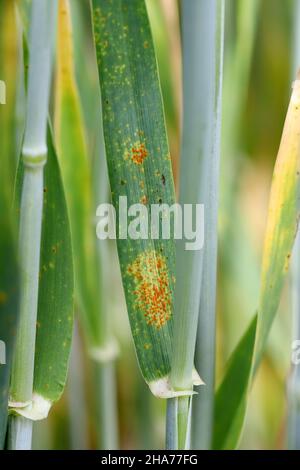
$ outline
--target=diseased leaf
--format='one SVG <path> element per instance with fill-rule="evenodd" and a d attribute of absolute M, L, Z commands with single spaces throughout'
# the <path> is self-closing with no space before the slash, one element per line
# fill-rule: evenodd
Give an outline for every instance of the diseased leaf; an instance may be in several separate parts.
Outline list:
<path fill-rule="evenodd" d="M 171 205 L 175 202 L 173 179 L 154 49 L 144 0 L 117 1 L 93 0 L 93 22 L 102 97 L 104 130 L 107 158 L 113 203 L 118 215 L 119 207 L 119 197 L 126 196 L 128 206 L 139 203 L 143 205 L 149 210 L 151 204 L 161 205 L 165 203 Z M 145 380 L 150 384 L 162 378 L 167 377 L 170 371 L 170 357 L 172 344 L 174 273 L 175 265 L 173 240 L 159 240 L 143 239 L 133 240 L 128 237 L 127 239 L 118 238 L 117 244 L 123 282 L 131 328 L 139 362 Z M 117 219 L 117 235 L 120 228 L 124 230 L 124 224 Z M 151 224 L 151 218 L 149 214 L 148 228 Z M 154 393 L 161 393 L 155 388 Z"/>

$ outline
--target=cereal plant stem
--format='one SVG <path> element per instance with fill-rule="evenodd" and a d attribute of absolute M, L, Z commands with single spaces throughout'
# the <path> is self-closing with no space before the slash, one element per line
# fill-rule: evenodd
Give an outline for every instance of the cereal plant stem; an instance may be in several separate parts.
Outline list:
<path fill-rule="evenodd" d="M 172 398 L 167 400 L 166 426 L 166 450 L 175 450 L 178 448 L 178 444 L 177 421 L 177 414 L 178 398 Z"/>
<path fill-rule="evenodd" d="M 195 355 L 195 365 L 206 385 L 199 388 L 198 393 L 193 400 L 192 439 L 192 447 L 198 449 L 210 449 L 213 424 L 214 395 L 215 379 L 215 346 L 216 324 L 216 287 L 217 265 L 218 225 L 219 185 L 221 114 L 223 71 L 224 4 L 223 0 L 218 0 L 210 3 L 212 7 L 215 2 L 214 8 L 206 8 L 207 15 L 202 15 L 202 22 L 207 20 L 205 16 L 209 17 L 211 25 L 210 31 L 207 35 L 207 43 L 204 49 L 200 34 L 195 45 L 199 50 L 199 54 L 202 58 L 201 65 L 206 72 L 200 71 L 199 84 L 203 91 L 203 99 L 202 107 L 206 112 L 210 123 L 206 129 L 207 150 L 204 154 L 202 172 L 206 183 L 203 193 L 203 202 L 205 209 L 205 214 L 203 268 L 197 339 Z M 204 30 L 200 19 L 199 29 Z"/>
<path fill-rule="evenodd" d="M 110 361 L 106 362 L 94 362 L 93 366 L 94 368 L 96 403 L 97 413 L 96 417 L 97 421 L 97 432 L 98 448 L 104 450 L 116 450 L 118 447 L 118 429 L 117 420 L 116 399 L 115 368 L 114 361 Z"/>
<path fill-rule="evenodd" d="M 171 377 L 172 386 L 177 390 L 193 390 L 193 371 L 200 301 L 202 297 L 202 291 L 204 254 L 207 255 L 206 245 L 210 240 L 205 240 L 207 219 L 210 224 L 209 232 L 212 242 L 209 252 L 212 256 L 207 264 L 213 266 L 210 278 L 215 277 L 216 266 L 216 225 L 218 201 L 217 195 L 219 168 L 219 153 L 220 94 L 222 78 L 221 45 L 224 3 L 222 0 L 215 0 L 208 2 L 204 0 L 186 0 L 181 3 L 183 66 L 183 128 L 181 157 L 180 204 L 205 204 L 204 245 L 193 251 L 186 251 L 185 241 L 178 240 L 176 251 L 176 280 L 174 342 Z M 181 396 L 177 401 L 178 448 L 183 449 L 189 448 L 190 432 L 191 398 Z M 202 335 L 213 345 L 209 352 L 214 352 L 215 320 L 213 299 L 209 305 L 211 312 L 204 311 Z M 210 354 L 205 351 L 203 358 L 206 366 L 203 371 L 213 376 L 214 368 L 214 354 Z M 213 383 L 208 392 L 213 395 Z M 212 285 L 212 300 L 215 293 Z M 200 376 L 203 370 L 199 370 Z"/>
<path fill-rule="evenodd" d="M 31 424 L 17 412 L 30 405 L 32 398 L 37 311 L 39 276 L 40 248 L 43 204 L 43 168 L 47 159 L 46 133 L 51 73 L 52 51 L 57 6 L 56 1 L 34 0 L 32 4 L 32 11 L 30 41 L 30 57 L 25 135 L 22 151 L 22 157 L 24 168 L 24 176 L 21 199 L 20 225 L 19 232 L 19 251 L 21 274 L 20 320 L 17 338 L 16 348 L 12 371 L 10 395 L 10 406 L 17 415 L 10 419 L 9 444 L 14 449 L 31 447 Z"/>
<path fill-rule="evenodd" d="M 10 417 L 9 425 L 8 446 L 10 450 L 27 450 L 31 448 L 33 423 L 32 421 L 24 417 L 15 415 Z"/>

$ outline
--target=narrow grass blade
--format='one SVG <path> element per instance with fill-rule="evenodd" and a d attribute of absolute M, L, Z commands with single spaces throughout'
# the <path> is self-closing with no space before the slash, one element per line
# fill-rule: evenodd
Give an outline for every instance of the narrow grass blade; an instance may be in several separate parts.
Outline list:
<path fill-rule="evenodd" d="M 0 91 L 1 95 L 0 114 L 1 141 L 0 152 L 1 169 L 0 174 L 0 449 L 3 448 L 6 431 L 8 407 L 8 391 L 13 349 L 17 326 L 19 277 L 14 230 L 15 226 L 12 216 L 12 211 L 15 159 L 14 136 L 15 130 L 14 121 L 16 96 L 15 83 L 15 78 L 17 71 L 17 33 L 14 2 L 7 0 L 0 2 Z"/>
<path fill-rule="evenodd" d="M 245 412 L 246 399 L 249 383 L 249 377 L 251 372 L 255 341 L 257 321 L 257 316 L 255 316 L 248 329 L 236 348 L 228 364 L 225 376 L 216 394 L 215 401 L 215 421 L 213 441 L 213 449 L 234 449 L 239 438 L 243 421 L 243 416 Z"/>
<path fill-rule="evenodd" d="M 55 150 L 53 143 L 51 131 L 49 129 L 47 142 L 48 150 L 48 160 L 44 172 L 44 193 L 40 267 L 36 341 L 35 352 L 33 394 L 32 404 L 24 409 L 15 410 L 20 414 L 33 420 L 38 420 L 46 417 L 53 403 L 59 399 L 65 387 L 68 362 L 70 352 L 73 326 L 73 294 L 74 290 L 72 253 L 70 229 L 64 192 Z M 24 176 L 24 168 L 21 160 L 18 172 L 16 195 L 19 202 Z"/>
<path fill-rule="evenodd" d="M 219 395 L 218 402 L 223 401 L 221 414 L 215 416 L 215 433 L 214 440 L 222 448 L 226 447 L 226 442 L 230 442 L 233 448 L 237 445 L 243 422 L 246 405 L 239 407 L 240 403 L 243 399 L 247 400 L 247 390 L 260 363 L 273 320 L 277 311 L 284 282 L 289 267 L 289 263 L 299 221 L 299 187 L 300 165 L 300 80 L 298 79 L 294 82 L 292 94 L 283 131 L 282 138 L 274 170 L 271 191 L 267 224 L 263 256 L 260 295 L 258 309 L 258 316 L 255 346 L 255 352 L 252 359 L 251 371 L 239 398 L 235 407 L 229 407 L 225 396 Z M 220 427 L 221 420 L 234 423 L 239 422 L 238 430 L 234 428 L 235 440 L 230 435 L 230 429 L 220 437 L 216 437 L 217 422 Z M 235 361 L 239 360 L 238 355 L 234 352 L 232 357 L 231 366 L 228 372 L 230 376 Z M 231 378 L 232 388 L 237 379 L 236 375 L 232 374 Z M 226 374 L 223 383 L 228 380 Z M 250 329 L 247 334 L 252 334 Z M 248 357 L 245 351 L 244 356 Z M 240 367 L 241 372 L 244 367 Z"/>
<path fill-rule="evenodd" d="M 118 213 L 120 207 L 119 196 L 127 196 L 127 207 L 138 203 L 148 208 L 153 204 L 173 204 L 175 199 L 169 152 L 154 50 L 144 0 L 106 2 L 102 0 L 93 0 L 93 11 L 94 34 L 97 54 L 102 98 L 105 142 L 113 203 Z M 172 307 L 174 284 L 174 245 L 172 240 L 132 239 L 119 237 L 117 241 L 122 276 L 131 327 L 139 362 L 143 375 L 155 394 L 164 396 L 168 394 L 166 379 L 170 371 L 170 359 L 172 344 L 173 313 Z M 117 222 L 117 232 L 124 230 L 123 222 Z"/>
<path fill-rule="evenodd" d="M 72 252 L 69 221 L 63 186 L 51 133 L 48 131 L 48 161 L 44 175 L 44 194 L 43 225 L 41 247 L 41 255 L 37 330 L 34 381 L 34 394 L 53 403 L 59 399 L 65 387 L 68 363 L 70 353 L 73 325 L 73 301 L 74 289 Z"/>
<path fill-rule="evenodd" d="M 268 216 L 263 255 L 261 285 L 259 304 L 258 329 L 258 335 L 256 345 L 255 363 L 258 364 L 261 358 L 268 334 L 279 304 L 282 288 L 289 266 L 291 254 L 298 227 L 299 217 L 300 140 L 300 112 L 299 108 L 300 102 L 300 78 L 293 83 L 293 90 L 284 128 L 277 159 L 273 175 Z"/>

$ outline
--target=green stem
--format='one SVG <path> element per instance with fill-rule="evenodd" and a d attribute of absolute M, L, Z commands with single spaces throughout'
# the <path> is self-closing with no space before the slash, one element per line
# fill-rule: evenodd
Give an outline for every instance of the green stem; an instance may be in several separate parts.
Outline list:
<path fill-rule="evenodd" d="M 178 442 L 177 419 L 177 413 L 178 399 L 176 398 L 167 399 L 166 425 L 166 450 L 174 450 L 178 449 Z"/>
<path fill-rule="evenodd" d="M 17 415 L 10 420 L 10 428 L 9 445 L 14 449 L 31 447 L 31 431 L 32 423 L 20 416 L 23 408 L 30 406 L 32 398 L 37 311 L 39 276 L 40 248 L 43 204 L 43 168 L 47 159 L 46 133 L 51 74 L 52 50 L 57 6 L 55 1 L 49 2 L 45 0 L 32 0 L 32 13 L 30 43 L 30 49 L 31 55 L 29 68 L 27 110 L 25 134 L 22 155 L 24 170 L 24 176 L 21 200 L 20 227 L 19 232 L 19 251 L 21 275 L 20 318 L 15 354 L 12 371 L 10 395 L 10 406 Z"/>
<path fill-rule="evenodd" d="M 192 399 L 188 396 L 179 396 L 181 397 L 172 398 L 167 400 L 166 434 L 166 450 L 186 450 L 190 448 L 191 426 L 191 409 Z"/>
<path fill-rule="evenodd" d="M 116 394 L 115 365 L 115 361 L 113 360 L 106 362 L 94 362 L 94 370 L 96 386 L 95 388 L 97 403 L 97 414 L 98 448 L 105 450 L 114 450 L 118 449 L 118 435 L 117 412 L 116 405 L 117 399 Z"/>
<path fill-rule="evenodd" d="M 68 388 L 68 401 L 69 409 L 70 431 L 71 450 L 83 450 L 88 449 L 88 422 L 87 403 L 85 389 L 85 370 L 84 366 L 82 346 L 77 325 L 76 323 L 75 326 L 73 336 L 73 340 L 71 357 L 69 369 Z"/>
<path fill-rule="evenodd" d="M 184 396 L 178 398 L 177 412 L 178 428 L 178 449 L 185 450 L 190 448 L 190 414 L 191 398 Z"/>
<path fill-rule="evenodd" d="M 215 378 L 215 347 L 216 325 L 216 288 L 217 266 L 219 183 L 221 116 L 223 70 L 224 3 L 224 1 L 217 0 L 214 6 L 212 1 L 210 7 L 206 7 L 206 15 L 201 15 L 199 26 L 200 30 L 204 28 L 201 22 L 209 20 L 211 25 L 210 34 L 205 35 L 208 40 L 204 43 L 200 36 L 194 41 L 202 60 L 201 64 L 203 68 L 200 73 L 198 86 L 202 88 L 203 92 L 204 102 L 201 108 L 206 110 L 210 124 L 206 129 L 207 153 L 204 155 L 202 173 L 205 177 L 206 185 L 203 194 L 203 201 L 205 208 L 205 240 L 203 260 L 203 269 L 197 338 L 195 356 L 195 365 L 205 383 L 205 387 L 200 387 L 197 394 L 193 399 L 192 442 L 193 448 L 200 449 L 209 449 L 211 445 L 213 418 Z M 212 79 L 210 71 L 210 62 L 214 71 Z"/>
<path fill-rule="evenodd" d="M 20 416 L 11 415 L 9 423 L 8 446 L 9 450 L 27 450 L 31 448 L 32 436 L 32 421 Z"/>
<path fill-rule="evenodd" d="M 118 449 L 119 439 L 118 414 L 117 403 L 116 352 L 105 361 L 99 362 L 94 362 L 96 386 L 95 392 L 96 396 L 97 418 L 96 428 L 97 432 L 98 448 L 110 450 Z M 106 159 L 106 154 L 103 130 L 103 116 L 101 102 L 101 93 L 99 83 L 94 88 L 93 93 L 99 104 L 95 121 L 98 123 L 95 127 L 95 143 L 93 169 L 93 191 L 94 211 L 96 214 L 97 205 L 107 201 L 110 193 Z M 117 352 L 118 346 L 113 334 L 112 318 L 109 312 L 111 308 L 110 301 L 106 299 L 104 293 L 109 289 L 111 272 L 107 267 L 106 276 L 102 270 L 103 266 L 109 267 L 111 257 L 109 240 L 97 240 L 97 255 L 101 280 L 102 306 L 102 337 L 104 338 L 103 345 L 105 349 L 105 342 L 109 343 L 108 338 L 115 345 Z M 95 72 L 97 73 L 95 60 Z"/>
<path fill-rule="evenodd" d="M 184 100 L 180 187 L 180 204 L 205 204 L 205 228 L 207 216 L 211 224 L 210 228 L 213 233 L 213 246 L 210 252 L 216 251 L 216 224 L 218 200 L 214 190 L 218 186 L 219 162 L 220 85 L 222 80 L 222 49 L 221 44 L 224 0 L 213 0 L 209 2 L 202 0 L 184 0 L 181 5 L 182 28 L 183 72 L 183 96 Z M 178 241 L 176 255 L 176 288 L 175 303 L 174 348 L 172 361 L 171 382 L 175 390 L 193 390 L 192 374 L 194 363 L 195 349 L 203 273 L 204 251 L 209 240 L 204 239 L 204 246 L 192 251 L 186 251 L 185 240 Z M 191 429 L 191 397 L 179 397 L 177 401 L 177 413 L 178 447 L 182 449 L 189 448 Z M 208 312 L 205 312 L 206 329 L 202 334 L 209 335 L 209 339 L 214 345 L 214 315 L 208 318 Z M 214 363 L 209 362 L 209 368 L 214 369 Z"/>

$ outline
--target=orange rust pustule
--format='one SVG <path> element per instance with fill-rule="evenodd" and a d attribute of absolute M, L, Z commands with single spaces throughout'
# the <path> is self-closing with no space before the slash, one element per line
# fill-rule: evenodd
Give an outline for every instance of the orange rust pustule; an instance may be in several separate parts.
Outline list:
<path fill-rule="evenodd" d="M 131 151 L 132 155 L 131 156 L 133 162 L 138 165 L 141 165 L 147 156 L 148 154 L 148 152 L 146 148 L 144 143 L 139 143 L 132 147 Z"/>
<path fill-rule="evenodd" d="M 169 281 L 167 265 L 163 256 L 158 254 L 153 250 L 140 254 L 132 264 L 128 267 L 127 272 L 134 279 L 135 287 L 133 293 L 135 297 L 135 308 L 144 312 L 144 315 L 148 325 L 151 325 L 159 329 L 164 326 L 171 317 L 172 301 L 172 296 Z"/>

